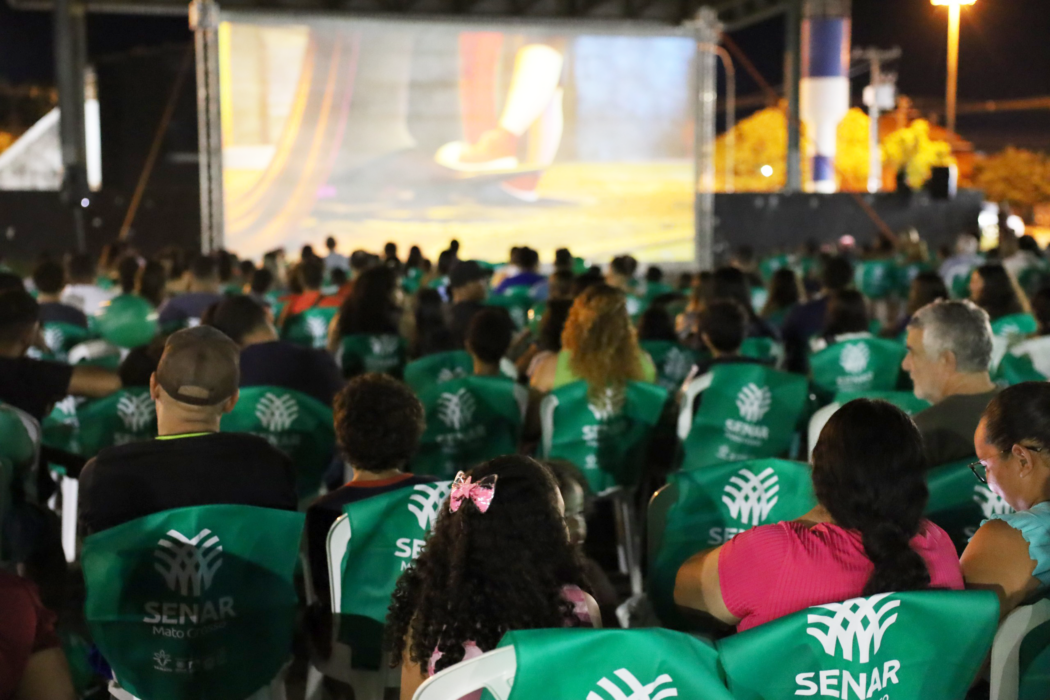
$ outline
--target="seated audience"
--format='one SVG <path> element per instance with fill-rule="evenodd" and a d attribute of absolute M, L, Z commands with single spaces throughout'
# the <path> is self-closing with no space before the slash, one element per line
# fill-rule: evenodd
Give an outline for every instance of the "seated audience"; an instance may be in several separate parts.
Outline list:
<path fill-rule="evenodd" d="M 488 273 L 474 260 L 457 262 L 451 269 L 449 276 L 449 288 L 451 292 L 451 305 L 448 310 L 447 326 L 451 334 L 455 349 L 463 349 L 466 334 L 473 316 L 486 307 L 484 303 L 488 293 Z"/>
<path fill-rule="evenodd" d="M 248 296 L 265 308 L 271 307 L 271 301 L 268 297 L 274 286 L 275 278 L 274 274 L 268 267 L 260 267 L 253 272 L 250 278 Z"/>
<path fill-rule="evenodd" d="M 220 289 L 220 283 L 215 260 L 209 256 L 198 255 L 192 262 L 186 274 L 186 292 L 168 299 L 159 310 L 158 321 L 162 328 L 173 328 L 198 325 L 201 317 L 207 308 L 223 299 Z"/>
<path fill-rule="evenodd" d="M 723 267 L 716 270 L 711 276 L 709 293 L 712 300 L 729 299 L 736 301 L 746 312 L 749 320 L 748 337 L 780 339 L 780 333 L 774 326 L 755 313 L 752 305 L 750 284 L 747 275 L 739 269 L 734 267 Z"/>
<path fill-rule="evenodd" d="M 809 301 L 798 305 L 787 316 L 783 324 L 783 337 L 785 345 L 786 370 L 805 374 L 808 370 L 808 352 L 809 340 L 820 333 L 824 326 L 830 294 L 848 288 L 853 282 L 853 267 L 845 256 L 839 256 L 826 259 L 823 264 L 821 275 L 821 287 L 819 293 Z"/>
<path fill-rule="evenodd" d="M 600 615 L 594 599 L 583 590 L 586 585 L 578 550 L 571 545 L 564 518 L 566 508 L 553 475 L 547 467 L 525 456 L 502 456 L 457 477 L 447 509 L 443 508 L 420 556 L 399 580 L 388 618 L 388 645 L 393 664 L 402 664 L 401 699 L 410 700 L 427 676 L 494 649 L 506 631 L 574 626 L 600 626 Z"/>
<path fill-rule="evenodd" d="M 137 280 L 140 269 L 139 258 L 134 255 L 128 254 L 121 257 L 117 262 L 116 266 L 118 286 L 122 295 L 131 295 L 135 293 Z"/>
<path fill-rule="evenodd" d="M 349 259 L 344 255 L 336 252 L 337 242 L 334 237 L 330 236 L 325 240 L 325 245 L 328 253 L 324 259 L 324 267 L 326 271 L 330 273 L 336 269 L 349 270 Z"/>
<path fill-rule="evenodd" d="M 416 296 L 414 337 L 410 349 L 410 357 L 415 358 L 451 351 L 457 349 L 451 332 L 448 327 L 444 305 L 440 292 L 436 289 L 421 288 Z"/>
<path fill-rule="evenodd" d="M 804 298 L 802 285 L 794 270 L 788 267 L 783 267 L 775 271 L 769 280 L 767 300 L 759 315 L 777 328 L 781 327 L 789 314 Z"/>
<path fill-rule="evenodd" d="M 473 373 L 477 376 L 504 377 L 500 364 L 510 346 L 516 327 L 505 308 L 489 307 L 474 315 L 468 330 L 465 342 L 465 346 L 473 361 L 474 368 Z"/>
<path fill-rule="evenodd" d="M 213 309 L 207 323 L 225 334 L 240 348 L 240 387 L 263 386 L 276 386 L 300 392 L 313 398 L 330 407 L 335 395 L 343 385 L 342 376 L 331 355 L 322 350 L 317 350 L 279 339 L 277 332 L 266 310 L 247 296 L 232 296 L 226 298 Z"/>
<path fill-rule="evenodd" d="M 345 505 L 373 496 L 436 481 L 437 477 L 417 476 L 404 471 L 417 450 L 424 429 L 425 415 L 423 406 L 406 385 L 385 375 L 365 374 L 352 379 L 336 397 L 334 409 L 334 424 L 339 451 L 353 475 L 349 482 L 315 501 L 307 510 L 306 529 L 308 555 L 315 588 L 323 600 L 327 600 L 329 590 L 326 541 L 329 530 L 342 513 Z"/>
<path fill-rule="evenodd" d="M 61 295 L 61 302 L 78 309 L 88 316 L 96 315 L 100 310 L 102 305 L 113 297 L 113 293 L 98 286 L 97 281 L 97 271 L 95 263 L 90 257 L 81 253 L 70 257 L 68 264 L 68 283 Z"/>
<path fill-rule="evenodd" d="M 969 301 L 942 301 L 928 305 L 916 312 L 908 326 L 906 355 L 901 367 L 911 375 L 916 397 L 934 404 L 914 417 L 923 438 L 928 467 L 934 467 L 972 455 L 972 436 L 986 407 L 998 390 L 991 380 L 989 372 L 992 350 L 992 335 L 987 313 Z"/>
<path fill-rule="evenodd" d="M 970 280 L 970 294 L 973 302 L 986 311 L 992 323 L 1004 317 L 1029 312 L 1030 308 L 1027 298 L 1003 266 L 998 264 L 988 264 L 978 267 L 973 273 Z"/>
<path fill-rule="evenodd" d="M 693 379 L 709 372 L 714 366 L 726 364 L 766 364 L 761 360 L 740 355 L 740 350 L 746 337 L 748 322 L 746 311 L 735 301 L 726 299 L 710 302 L 699 315 L 698 330 L 703 349 L 709 354 L 709 358 L 703 359 L 695 366 L 685 382 L 685 386 L 689 385 Z"/>
<path fill-rule="evenodd" d="M 866 298 L 857 290 L 847 289 L 832 293 L 829 297 L 824 326 L 819 337 L 811 340 L 811 350 L 816 352 L 838 342 L 859 336 L 869 336 L 870 325 Z"/>
<path fill-rule="evenodd" d="M 655 304 L 646 309 L 638 320 L 637 335 L 640 342 L 651 341 L 662 341 L 677 342 L 678 338 L 675 329 L 673 319 L 663 304 Z"/>
<path fill-rule="evenodd" d="M 904 316 L 891 331 L 888 337 L 895 338 L 906 332 L 908 324 L 913 316 L 922 308 L 938 300 L 950 300 L 950 294 L 942 278 L 937 272 L 929 271 L 924 271 L 917 274 L 910 286 L 908 299 L 905 307 Z"/>
<path fill-rule="evenodd" d="M 605 283 L 626 293 L 631 293 L 636 285 L 635 275 L 638 267 L 638 263 L 636 259 L 629 255 L 625 255 L 612 258 L 605 276 Z"/>
<path fill-rule="evenodd" d="M 886 402 L 860 399 L 847 403 L 829 419 L 814 450 L 812 479 L 818 506 L 797 521 L 761 525 L 736 536 L 726 544 L 699 553 L 687 561 L 678 572 L 674 594 L 676 603 L 710 615 L 743 631 L 812 606 L 883 593 L 937 588 L 962 589 L 963 583 L 955 548 L 946 532 L 922 517 L 928 498 L 921 436 L 909 416 Z"/>
<path fill-rule="evenodd" d="M 87 328 L 88 323 L 86 315 L 78 308 L 66 303 L 61 300 L 63 290 L 65 286 L 65 270 L 59 263 L 51 261 L 44 261 L 37 266 L 33 273 L 32 278 L 38 292 L 37 299 L 40 311 L 40 320 L 41 324 L 56 323 L 62 323 L 83 328 Z"/>
<path fill-rule="evenodd" d="M 39 304 L 25 291 L 7 291 L 0 294 L 0 401 L 21 409 L 39 421 L 49 413 L 53 404 L 69 395 L 96 398 L 107 396 L 122 388 L 117 373 L 104 368 L 87 365 L 70 366 L 66 364 L 32 359 L 26 356 L 28 348 L 42 346 Z"/>
<path fill-rule="evenodd" d="M 562 336 L 573 302 L 571 298 L 553 298 L 548 301 L 538 329 L 536 341 L 531 349 L 521 358 L 528 363 L 519 362 L 519 368 L 524 367 L 526 376 L 531 380 L 538 368 L 546 362 L 555 360 L 562 347 Z"/>
<path fill-rule="evenodd" d="M 967 588 L 993 590 L 1000 597 L 1000 615 L 1004 618 L 1017 606 L 1050 590 L 1050 385 L 1040 382 L 1026 382 L 1005 389 L 989 403 L 974 436 L 974 444 L 991 497 L 1000 496 L 1016 513 L 993 515 L 985 521 L 969 543 L 960 559 Z"/>
<path fill-rule="evenodd" d="M 71 673 L 55 627 L 57 616 L 43 606 L 35 585 L 27 580 L 0 569 L 0 700 L 74 700 L 77 696 L 74 690 Z"/>
<path fill-rule="evenodd" d="M 495 290 L 495 294 L 504 294 L 516 287 L 524 287 L 530 290 L 534 298 L 545 298 L 546 294 L 540 289 L 546 281 L 545 277 L 539 273 L 540 258 L 536 251 L 527 247 L 518 249 L 514 263 L 518 269 L 515 274 L 504 279 Z"/>
<path fill-rule="evenodd" d="M 80 477 L 80 517 L 85 534 L 96 532 L 163 510 L 206 505 L 229 504 L 295 510 L 298 504 L 293 467 L 288 457 L 258 436 L 219 431 L 221 417 L 232 410 L 238 399 L 239 347 L 215 328 L 199 327 L 176 332 L 168 338 L 158 368 L 150 382 L 150 393 L 155 402 L 159 437 L 152 441 L 127 444 L 104 449 L 86 465 Z"/>
<path fill-rule="evenodd" d="M 403 298 L 396 271 L 386 266 L 377 266 L 365 270 L 354 282 L 350 294 L 344 299 L 332 328 L 329 347 L 332 352 L 337 352 L 344 337 L 358 334 L 377 335 L 399 335 L 402 311 L 401 304 Z"/>
<path fill-rule="evenodd" d="M 324 260 L 315 256 L 303 257 L 296 267 L 293 275 L 298 287 L 291 295 L 283 299 L 286 303 L 277 322 L 277 326 L 281 328 L 292 318 L 312 308 L 325 305 L 325 298 L 321 290 L 324 280 Z"/>
<path fill-rule="evenodd" d="M 147 300 L 156 308 L 160 308 L 166 298 L 167 284 L 168 280 L 166 271 L 162 263 L 151 259 L 144 264 L 138 274 L 135 291 L 139 296 Z"/>
<path fill-rule="evenodd" d="M 555 300 L 571 300 L 573 297 L 573 288 L 575 277 L 571 271 L 561 270 L 557 270 L 548 277 L 548 302 Z"/>
<path fill-rule="evenodd" d="M 657 372 L 649 355 L 640 349 L 626 306 L 626 296 L 622 291 L 605 284 L 595 284 L 584 291 L 574 302 L 563 332 L 561 351 L 537 367 L 531 381 L 532 387 L 541 392 L 547 392 L 576 381 L 587 381 L 595 392 L 623 385 L 629 380 L 655 382 Z"/>

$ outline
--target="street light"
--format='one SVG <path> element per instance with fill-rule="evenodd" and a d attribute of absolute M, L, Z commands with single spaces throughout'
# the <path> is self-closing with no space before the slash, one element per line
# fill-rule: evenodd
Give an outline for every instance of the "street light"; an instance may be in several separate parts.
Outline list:
<path fill-rule="evenodd" d="M 956 108 L 958 65 L 960 21 L 961 7 L 965 5 L 974 5 L 977 0 L 930 0 L 934 6 L 947 6 L 949 10 L 948 45 L 948 75 L 946 105 L 946 125 L 949 132 L 954 132 L 956 124 Z"/>

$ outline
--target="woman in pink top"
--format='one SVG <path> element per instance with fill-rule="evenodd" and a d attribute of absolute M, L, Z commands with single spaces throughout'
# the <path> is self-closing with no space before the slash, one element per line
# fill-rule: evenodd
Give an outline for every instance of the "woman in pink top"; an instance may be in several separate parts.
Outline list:
<path fill-rule="evenodd" d="M 674 594 L 677 604 L 708 613 L 742 631 L 809 607 L 873 594 L 934 588 L 963 589 L 963 582 L 958 557 L 948 534 L 922 517 L 928 499 L 922 438 L 911 418 L 887 402 L 859 399 L 846 404 L 833 415 L 821 433 L 814 450 L 812 478 L 818 505 L 800 520 L 760 526 L 737 536 L 725 545 L 699 553 L 687 561 L 678 572 Z"/>
<path fill-rule="evenodd" d="M 388 645 L 394 664 L 402 664 L 401 699 L 409 700 L 427 676 L 495 648 L 507 631 L 568 626 L 600 626 L 600 615 L 594 599 L 582 589 L 586 587 L 578 549 L 572 545 L 564 518 L 564 502 L 550 468 L 524 456 L 504 456 L 478 466 L 468 474 L 460 473 L 419 558 L 399 579 L 388 617 Z"/>

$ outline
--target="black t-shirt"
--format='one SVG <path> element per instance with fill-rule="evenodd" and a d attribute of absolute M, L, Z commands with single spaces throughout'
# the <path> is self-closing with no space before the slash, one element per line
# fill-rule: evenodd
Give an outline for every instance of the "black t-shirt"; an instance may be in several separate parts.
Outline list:
<path fill-rule="evenodd" d="M 40 303 L 40 320 L 41 324 L 55 323 L 64 323 L 85 328 L 89 327 L 86 315 L 80 310 L 67 304 L 52 302 Z"/>
<path fill-rule="evenodd" d="M 369 482 L 352 482 L 341 487 L 318 499 L 308 508 L 306 516 L 306 528 L 308 557 L 313 577 L 314 586 L 320 596 L 327 599 L 329 587 L 329 581 L 327 559 L 327 535 L 333 524 L 343 513 L 344 506 L 355 502 L 401 489 L 439 481 L 438 477 L 404 474 L 392 479 Z"/>
<path fill-rule="evenodd" d="M 285 341 L 281 340 L 251 345 L 242 350 L 240 358 L 240 387 L 263 386 L 275 386 L 297 391 L 312 397 L 331 407 L 334 396 L 342 387 L 344 380 L 331 355 L 324 351 L 304 347 Z"/>
<path fill-rule="evenodd" d="M 86 465 L 80 477 L 79 506 L 81 524 L 86 535 L 165 510 L 205 505 L 244 505 L 295 511 L 298 505 L 293 465 L 287 456 L 258 436 L 236 433 L 209 433 L 203 435 L 154 440 L 127 444 L 104 449 Z"/>
<path fill-rule="evenodd" d="M 67 396 L 73 368 L 67 364 L 24 358 L 0 358 L 0 401 L 20 409 L 40 420 L 49 413 L 52 405 Z"/>

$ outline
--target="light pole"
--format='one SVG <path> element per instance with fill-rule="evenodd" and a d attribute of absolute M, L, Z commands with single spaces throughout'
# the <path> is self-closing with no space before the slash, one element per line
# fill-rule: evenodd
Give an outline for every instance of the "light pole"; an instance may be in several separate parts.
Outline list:
<path fill-rule="evenodd" d="M 949 132 L 955 132 L 959 44 L 961 6 L 966 5 L 974 5 L 977 0 L 931 0 L 934 6 L 947 6 L 949 10 L 948 43 L 948 73 L 946 103 L 946 125 Z"/>

